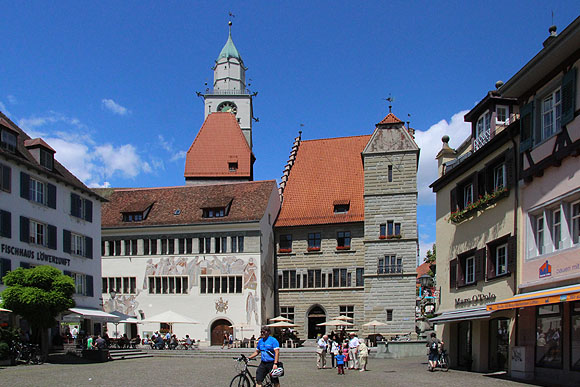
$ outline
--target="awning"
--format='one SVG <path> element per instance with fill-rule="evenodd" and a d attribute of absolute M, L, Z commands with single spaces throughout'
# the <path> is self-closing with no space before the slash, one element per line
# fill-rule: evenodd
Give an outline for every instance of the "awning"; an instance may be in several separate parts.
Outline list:
<path fill-rule="evenodd" d="M 71 308 L 67 311 L 68 313 L 64 316 L 63 320 L 69 320 L 80 317 L 96 320 L 115 321 L 119 320 L 119 317 L 115 315 L 107 313 L 101 310 L 96 309 L 82 308 L 78 308 Z"/>
<path fill-rule="evenodd" d="M 563 302 L 580 300 L 580 285 L 573 285 L 522 294 L 500 301 L 486 305 L 488 311 L 494 311 L 518 308 L 553 304 Z"/>
<path fill-rule="evenodd" d="M 440 315 L 434 318 L 429 319 L 429 322 L 436 323 L 441 323 L 457 321 L 464 320 L 471 320 L 488 318 L 492 313 L 485 308 L 487 307 L 477 307 L 479 308 L 474 308 L 458 310 L 454 311 L 444 312 Z"/>

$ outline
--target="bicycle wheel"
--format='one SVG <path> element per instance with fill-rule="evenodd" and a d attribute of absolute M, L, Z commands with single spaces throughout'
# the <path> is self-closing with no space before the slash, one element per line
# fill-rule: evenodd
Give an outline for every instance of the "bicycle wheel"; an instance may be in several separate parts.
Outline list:
<path fill-rule="evenodd" d="M 442 371 L 447 372 L 449 369 L 449 358 L 447 354 L 444 354 L 441 358 L 440 363 Z"/>
<path fill-rule="evenodd" d="M 38 365 L 43 364 L 43 360 L 42 355 L 40 352 L 35 352 L 32 357 L 32 361 L 33 363 Z"/>
<path fill-rule="evenodd" d="M 247 377 L 243 374 L 240 374 L 235 376 L 232 380 L 230 384 L 230 387 L 249 387 L 251 386 L 250 382 Z"/>

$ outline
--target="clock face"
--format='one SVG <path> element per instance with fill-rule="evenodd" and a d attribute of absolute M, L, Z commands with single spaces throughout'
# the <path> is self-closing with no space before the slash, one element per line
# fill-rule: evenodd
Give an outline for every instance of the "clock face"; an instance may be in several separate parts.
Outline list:
<path fill-rule="evenodd" d="M 234 114 L 234 116 L 237 112 L 237 107 L 234 103 L 229 101 L 224 101 L 226 102 L 222 102 L 218 107 L 218 111 L 221 112 L 229 112 Z"/>

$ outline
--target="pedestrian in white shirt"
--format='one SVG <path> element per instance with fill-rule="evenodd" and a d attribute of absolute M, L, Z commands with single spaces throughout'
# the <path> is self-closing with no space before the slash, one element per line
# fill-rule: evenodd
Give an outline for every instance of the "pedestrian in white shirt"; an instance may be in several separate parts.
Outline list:
<path fill-rule="evenodd" d="M 349 368 L 352 369 L 358 369 L 359 367 L 358 351 L 359 345 L 360 343 L 358 338 L 354 332 L 350 332 L 349 351 Z"/>
<path fill-rule="evenodd" d="M 326 355 L 328 344 L 328 337 L 329 336 L 325 335 L 318 340 L 317 345 L 317 369 L 321 369 L 325 368 L 326 362 Z"/>

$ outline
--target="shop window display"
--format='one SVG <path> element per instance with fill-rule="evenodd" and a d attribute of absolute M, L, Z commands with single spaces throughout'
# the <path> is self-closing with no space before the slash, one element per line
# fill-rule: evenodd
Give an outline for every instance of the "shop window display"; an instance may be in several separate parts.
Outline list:
<path fill-rule="evenodd" d="M 541 367 L 558 368 L 562 368 L 562 306 L 559 304 L 555 304 L 537 307 L 536 325 L 536 366 Z"/>
<path fill-rule="evenodd" d="M 578 371 L 580 371 L 580 302 L 575 302 L 571 308 L 571 369 Z"/>

